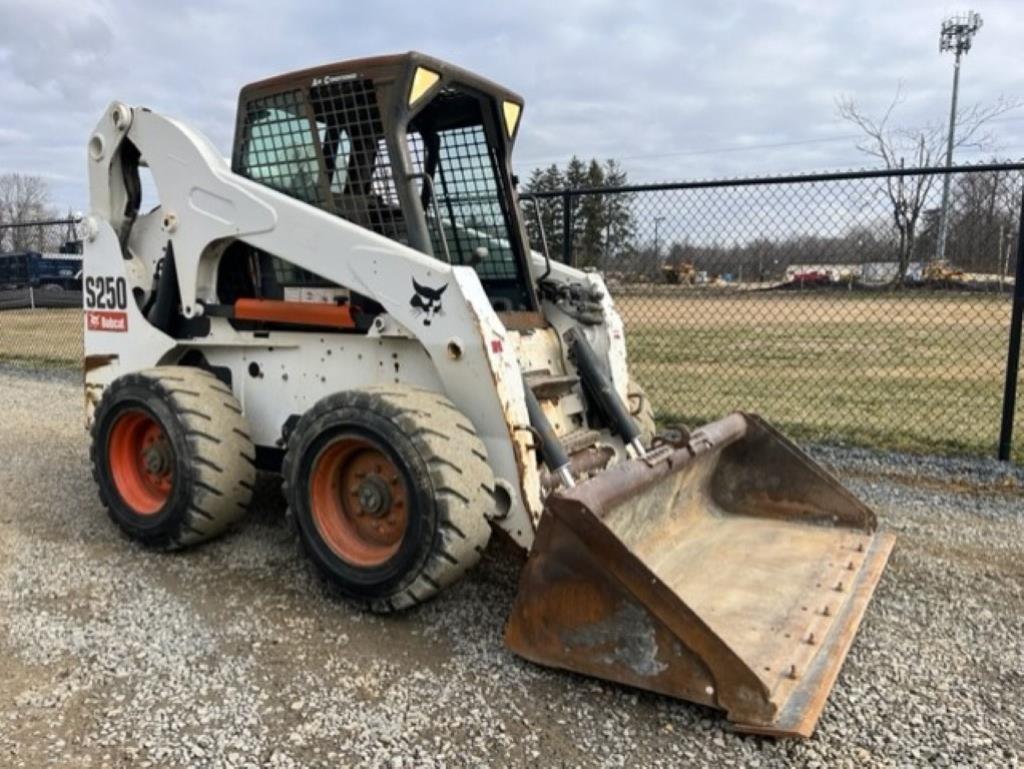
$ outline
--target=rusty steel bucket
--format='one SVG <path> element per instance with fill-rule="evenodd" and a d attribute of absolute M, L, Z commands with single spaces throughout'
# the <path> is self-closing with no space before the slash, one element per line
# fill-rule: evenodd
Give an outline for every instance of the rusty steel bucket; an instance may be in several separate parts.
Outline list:
<path fill-rule="evenodd" d="M 505 632 L 511 650 L 534 662 L 579 672 L 723 709 L 738 730 L 780 736 L 811 735 L 893 546 L 894 536 L 877 532 L 875 514 L 791 442 L 755 415 L 734 414 L 695 431 L 683 445 L 657 447 L 642 459 L 623 462 L 571 489 L 552 494 L 548 499 Z"/>

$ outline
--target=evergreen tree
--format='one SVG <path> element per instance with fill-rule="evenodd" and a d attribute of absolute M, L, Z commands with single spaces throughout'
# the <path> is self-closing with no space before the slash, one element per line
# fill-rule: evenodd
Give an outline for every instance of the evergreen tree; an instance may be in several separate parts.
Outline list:
<path fill-rule="evenodd" d="M 634 193 L 617 193 L 605 196 L 605 234 L 603 267 L 609 270 L 614 263 L 627 261 L 635 248 L 635 229 L 632 208 Z M 604 173 L 605 187 L 612 188 L 625 186 L 628 182 L 626 172 L 616 160 L 610 159 L 605 162 Z"/>
<path fill-rule="evenodd" d="M 606 194 L 594 193 L 569 196 L 572 253 L 578 266 L 590 266 L 608 269 L 617 261 L 627 259 L 634 250 L 635 230 L 631 208 L 632 195 L 627 193 Z M 609 160 L 603 163 L 595 159 L 586 162 L 574 155 L 562 170 L 556 165 L 532 171 L 525 192 L 547 192 L 596 189 L 626 185 L 627 174 L 616 160 Z M 553 195 L 536 201 L 552 258 L 561 260 L 563 253 L 563 209 L 566 197 Z M 533 248 L 540 250 L 540 234 L 535 215 L 528 202 L 525 207 L 527 226 Z"/>
<path fill-rule="evenodd" d="M 562 252 L 562 196 L 556 196 L 535 199 L 524 204 L 524 212 L 526 225 L 532 248 L 541 253 L 542 246 L 538 214 L 545 234 L 549 252 L 552 259 L 560 259 Z M 556 164 L 544 169 L 533 169 L 524 192 L 531 193 L 556 192 L 565 188 L 564 176 Z"/>
<path fill-rule="evenodd" d="M 574 243 L 577 265 L 582 266 L 603 267 L 601 258 L 604 254 L 604 241 L 607 218 L 605 214 L 607 196 L 599 194 L 590 194 L 577 197 L 574 213 L 574 230 L 578 233 Z M 603 166 L 594 158 L 588 165 L 581 187 L 589 189 L 601 188 L 605 186 L 605 175 Z"/>

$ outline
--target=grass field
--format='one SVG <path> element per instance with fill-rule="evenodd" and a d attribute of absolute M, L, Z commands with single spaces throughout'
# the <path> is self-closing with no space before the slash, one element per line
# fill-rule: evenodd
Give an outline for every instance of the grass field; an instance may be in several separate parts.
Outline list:
<path fill-rule="evenodd" d="M 53 366 L 80 365 L 83 353 L 82 342 L 83 323 L 81 310 L 77 308 L 63 309 L 6 310 L 0 313 L 0 361 L 19 361 L 34 365 Z"/>
<path fill-rule="evenodd" d="M 697 424 L 736 409 L 759 412 L 787 431 L 801 438 L 916 451 L 994 455 L 997 444 L 1004 382 L 1010 301 L 1005 297 L 961 293 L 885 295 L 762 292 L 724 295 L 681 291 L 675 296 L 623 296 L 616 302 L 627 324 L 631 368 L 650 394 L 661 420 Z M 1024 460 L 1024 436 L 1018 436 L 1015 459 Z M 1018 428 L 1024 432 L 1024 424 L 1018 408 Z"/>
<path fill-rule="evenodd" d="M 914 451 L 994 455 L 998 438 L 1010 306 L 1007 297 L 958 293 L 910 293 L 900 296 L 810 292 L 797 293 L 759 292 L 720 294 L 681 289 L 673 293 L 620 296 L 616 303 L 627 324 L 630 367 L 649 392 L 662 422 L 701 423 L 736 409 L 758 412 L 798 438 Z M 18 359 L 37 365 L 78 365 L 81 358 L 81 313 L 77 310 L 21 310 L 0 312 L 0 361 Z M 1024 407 L 1018 408 L 1015 460 L 1024 462 Z"/>

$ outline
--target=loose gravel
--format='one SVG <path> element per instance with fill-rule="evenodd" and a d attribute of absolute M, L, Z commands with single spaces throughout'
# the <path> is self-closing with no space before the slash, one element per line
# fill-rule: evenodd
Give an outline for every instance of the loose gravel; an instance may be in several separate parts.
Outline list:
<path fill-rule="evenodd" d="M 495 545 L 470 577 L 421 609 L 387 618 L 364 615 L 322 593 L 287 534 L 278 483 L 262 478 L 254 511 L 236 531 L 206 546 L 168 555 L 147 552 L 119 536 L 98 503 L 89 472 L 79 380 L 0 368 L 0 695 L 0 766 L 204 767 L 679 766 L 1018 766 L 1024 759 L 1024 476 L 999 464 L 877 455 L 857 450 L 817 448 L 900 539 L 812 740 L 782 741 L 731 734 L 723 717 L 710 709 L 528 664 L 504 649 L 500 632 L 513 597 L 519 562 L 511 548 Z"/>

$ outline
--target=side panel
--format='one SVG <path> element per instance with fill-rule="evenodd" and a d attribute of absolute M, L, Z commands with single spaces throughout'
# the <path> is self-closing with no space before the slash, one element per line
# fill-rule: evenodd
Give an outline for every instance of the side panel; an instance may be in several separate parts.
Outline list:
<path fill-rule="evenodd" d="M 154 328 L 141 313 L 131 291 L 132 283 L 128 276 L 116 234 L 106 220 L 93 219 L 91 232 L 84 242 L 83 280 L 84 372 L 86 396 L 86 419 L 89 424 L 104 387 L 121 374 L 155 365 L 176 346 L 177 341 Z"/>
<path fill-rule="evenodd" d="M 432 363 L 416 340 L 395 338 L 386 339 L 344 334 L 324 334 L 293 332 L 274 332 L 272 345 L 231 347 L 219 346 L 197 347 L 211 366 L 230 369 L 233 388 L 249 418 L 254 444 L 267 447 L 280 447 L 284 426 L 290 417 L 299 416 L 325 396 L 343 390 L 393 383 L 397 383 L 439 392 L 444 392 Z"/>

